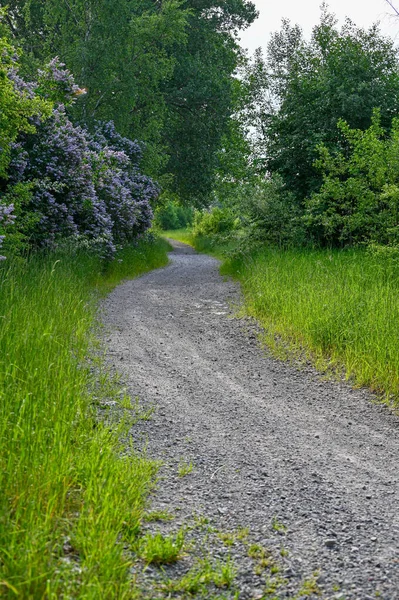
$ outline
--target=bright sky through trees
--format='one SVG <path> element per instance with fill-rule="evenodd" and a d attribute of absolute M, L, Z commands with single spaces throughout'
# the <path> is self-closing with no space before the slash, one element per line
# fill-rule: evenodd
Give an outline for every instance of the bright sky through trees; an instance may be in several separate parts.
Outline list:
<path fill-rule="evenodd" d="M 321 0 L 286 0 L 279 2 L 272 0 L 253 0 L 260 13 L 258 20 L 246 31 L 241 36 L 241 44 L 252 52 L 259 46 L 265 46 L 271 33 L 280 29 L 281 18 L 289 18 L 293 24 L 298 23 L 302 28 L 307 37 L 310 33 L 313 26 L 319 22 Z M 341 23 L 348 15 L 358 26 L 367 27 L 380 20 L 382 32 L 390 36 L 399 42 L 399 17 L 393 17 L 393 12 L 385 0 L 329 0 L 327 3 L 331 12 L 335 13 Z M 396 5 L 394 0 L 394 5 L 399 7 L 399 0 Z"/>

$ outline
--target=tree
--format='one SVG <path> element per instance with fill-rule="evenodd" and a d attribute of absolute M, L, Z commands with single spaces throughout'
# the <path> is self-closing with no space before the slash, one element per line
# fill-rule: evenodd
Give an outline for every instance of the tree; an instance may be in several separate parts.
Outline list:
<path fill-rule="evenodd" d="M 145 141 L 144 164 L 147 172 L 158 177 L 187 202 L 206 202 L 213 184 L 217 153 L 231 113 L 231 101 L 234 73 L 240 58 L 240 50 L 236 40 L 238 31 L 252 23 L 257 14 L 253 3 L 247 0 L 62 0 L 9 0 L 9 24 L 30 58 L 24 62 L 28 71 L 36 62 L 58 55 L 76 77 L 79 84 L 87 89 L 87 95 L 73 111 L 72 116 L 92 129 L 96 120 L 113 120 L 121 134 Z"/>
<path fill-rule="evenodd" d="M 187 31 L 188 37 L 187 45 L 180 52 L 173 76 L 165 87 L 166 99 L 169 111 L 164 137 L 168 141 L 170 157 L 167 169 L 174 174 L 173 188 L 185 202 L 201 205 L 208 204 L 214 184 L 215 173 L 218 163 L 217 154 L 222 145 L 223 136 L 229 135 L 230 119 L 234 111 L 235 80 L 234 76 L 243 56 L 236 40 L 237 30 L 246 28 L 257 16 L 254 5 L 246 0 L 189 0 L 187 4 L 191 12 Z"/>
<path fill-rule="evenodd" d="M 318 190 L 323 182 L 321 174 L 313 164 L 318 157 L 317 148 L 322 142 L 332 151 L 339 146 L 339 133 L 336 127 L 337 121 L 342 118 L 353 128 L 364 130 L 370 126 L 374 107 L 380 108 L 382 128 L 389 128 L 393 117 L 399 114 L 399 88 L 398 57 L 393 41 L 383 37 L 376 26 L 366 31 L 357 27 L 348 19 L 341 30 L 337 29 L 335 18 L 324 10 L 320 24 L 315 27 L 310 42 L 304 40 L 298 29 L 285 22 L 282 31 L 274 36 L 269 44 L 267 62 L 269 86 L 274 104 L 270 105 L 270 112 L 263 117 L 262 141 L 267 163 L 267 170 L 280 174 L 288 190 L 293 192 L 300 204 L 312 193 Z"/>
<path fill-rule="evenodd" d="M 179 48 L 185 43 L 188 12 L 179 0 L 165 0 L 159 3 L 152 0 L 120 0 L 113 2 L 106 0 L 11 0 L 8 4 L 9 21 L 15 35 L 26 52 L 25 69 L 32 73 L 39 65 L 55 56 L 59 56 L 76 78 L 81 86 L 86 88 L 87 94 L 71 112 L 73 118 L 92 129 L 97 120 L 113 120 L 119 132 L 132 138 L 143 140 L 146 144 L 147 170 L 157 174 L 163 161 L 161 135 L 166 107 L 164 97 L 160 90 L 161 83 L 171 77 Z"/>

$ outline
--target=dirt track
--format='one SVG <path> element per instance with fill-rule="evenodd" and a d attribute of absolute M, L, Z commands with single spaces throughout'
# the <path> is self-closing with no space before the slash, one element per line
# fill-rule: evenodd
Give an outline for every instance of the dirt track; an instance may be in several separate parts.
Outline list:
<path fill-rule="evenodd" d="M 373 403 L 369 393 L 334 382 L 323 382 L 313 370 L 300 371 L 265 356 L 250 325 L 232 316 L 231 304 L 240 301 L 237 286 L 219 276 L 217 261 L 174 241 L 175 248 L 169 266 L 118 287 L 105 302 L 104 320 L 109 332 L 107 338 L 110 360 L 125 377 L 133 397 L 138 396 L 141 402 L 156 407 L 153 419 L 141 422 L 134 430 L 136 444 L 147 446 L 150 455 L 165 460 L 165 478 L 154 500 L 154 506 L 177 510 L 180 523 L 195 512 L 208 515 L 219 528 L 230 530 L 240 525 L 250 527 L 252 539 L 278 551 L 283 543 L 289 554 L 284 560 L 284 574 L 293 590 L 294 582 L 318 569 L 323 597 L 366 600 L 376 597 L 376 591 L 386 600 L 399 599 L 399 515 L 398 496 L 399 460 L 398 419 L 383 407 Z M 242 557 L 240 568 L 240 598 L 260 597 L 262 585 Z M 183 459 L 194 464 L 193 472 L 185 477 L 176 477 L 177 466 Z M 280 522 L 288 528 L 285 534 L 276 531 Z"/>

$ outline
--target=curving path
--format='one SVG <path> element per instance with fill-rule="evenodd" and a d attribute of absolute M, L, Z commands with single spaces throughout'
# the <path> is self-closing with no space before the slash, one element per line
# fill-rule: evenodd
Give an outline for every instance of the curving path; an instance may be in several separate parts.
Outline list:
<path fill-rule="evenodd" d="M 378 597 L 388 600 L 399 599 L 399 515 L 398 492 L 399 466 L 399 419 L 382 406 L 373 403 L 370 395 L 364 390 L 352 390 L 345 384 L 324 381 L 311 369 L 301 371 L 266 356 L 258 344 L 254 325 L 234 317 L 231 305 L 240 301 L 237 286 L 218 275 L 218 261 L 173 241 L 174 249 L 169 266 L 119 286 L 105 302 L 105 321 L 108 331 L 109 357 L 128 382 L 131 394 L 156 407 L 153 419 L 141 422 L 134 430 L 136 443 L 146 446 L 150 454 L 165 461 L 165 478 L 154 501 L 157 506 L 179 510 L 181 520 L 195 512 L 208 515 L 222 528 L 231 529 L 239 525 L 248 526 L 254 539 L 278 550 L 282 543 L 279 522 L 287 527 L 283 542 L 290 554 L 284 558 L 285 577 L 291 582 L 319 569 L 318 581 L 325 598 L 366 600 Z M 240 576 L 241 598 L 259 598 L 262 587 L 253 574 L 243 568 Z M 172 476 L 182 459 L 195 465 L 188 477 Z"/>

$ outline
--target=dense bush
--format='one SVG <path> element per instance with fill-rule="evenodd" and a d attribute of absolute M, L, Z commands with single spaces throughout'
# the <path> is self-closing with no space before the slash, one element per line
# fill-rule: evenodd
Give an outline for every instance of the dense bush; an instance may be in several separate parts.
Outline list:
<path fill-rule="evenodd" d="M 259 176 L 246 185 L 242 186 L 239 196 L 236 192 L 235 199 L 234 212 L 240 215 L 240 221 L 244 230 L 242 240 L 247 245 L 261 244 L 266 243 L 280 247 L 289 247 L 303 244 L 305 239 L 305 233 L 300 211 L 292 193 L 286 190 L 282 180 L 279 175 L 266 178 Z"/>
<path fill-rule="evenodd" d="M 320 157 L 316 164 L 323 173 L 323 184 L 319 192 L 312 195 L 306 202 L 305 220 L 309 233 L 318 244 L 341 245 L 349 245 L 361 242 L 376 242 L 386 244 L 399 244 L 399 119 L 394 119 L 389 135 L 381 126 L 380 111 L 375 109 L 371 127 L 364 131 L 350 128 L 346 122 L 341 120 L 338 125 L 342 138 L 341 152 L 331 153 L 324 144 L 319 147 Z"/>
<path fill-rule="evenodd" d="M 112 256 L 117 245 L 130 241 L 149 228 L 153 216 L 151 204 L 157 197 L 159 192 L 153 181 L 141 173 L 138 166 L 141 156 L 141 145 L 119 135 L 112 123 L 98 124 L 91 134 L 85 129 L 72 123 L 66 111 L 82 91 L 76 85 L 70 72 L 56 58 L 39 71 L 36 81 L 27 83 L 19 76 L 16 58 L 5 69 L 5 79 L 14 97 L 32 103 L 34 107 L 54 107 L 48 112 L 31 111 L 13 138 L 8 140 L 9 151 L 1 184 L 0 206 L 4 212 L 7 206 L 14 206 L 15 223 L 10 227 L 11 233 L 5 243 L 10 252 L 20 251 L 28 246 L 36 248 L 54 248 L 67 239 L 89 248 L 106 257 Z"/>
<path fill-rule="evenodd" d="M 239 227 L 239 219 L 234 215 L 232 211 L 227 208 L 214 207 L 210 210 L 198 211 L 195 213 L 193 225 L 193 236 L 212 236 L 220 234 L 228 234 Z"/>
<path fill-rule="evenodd" d="M 178 201 L 169 199 L 160 206 L 159 206 L 155 212 L 154 224 L 162 230 L 175 230 L 191 226 L 194 216 L 194 209 L 190 206 L 183 206 Z"/>

